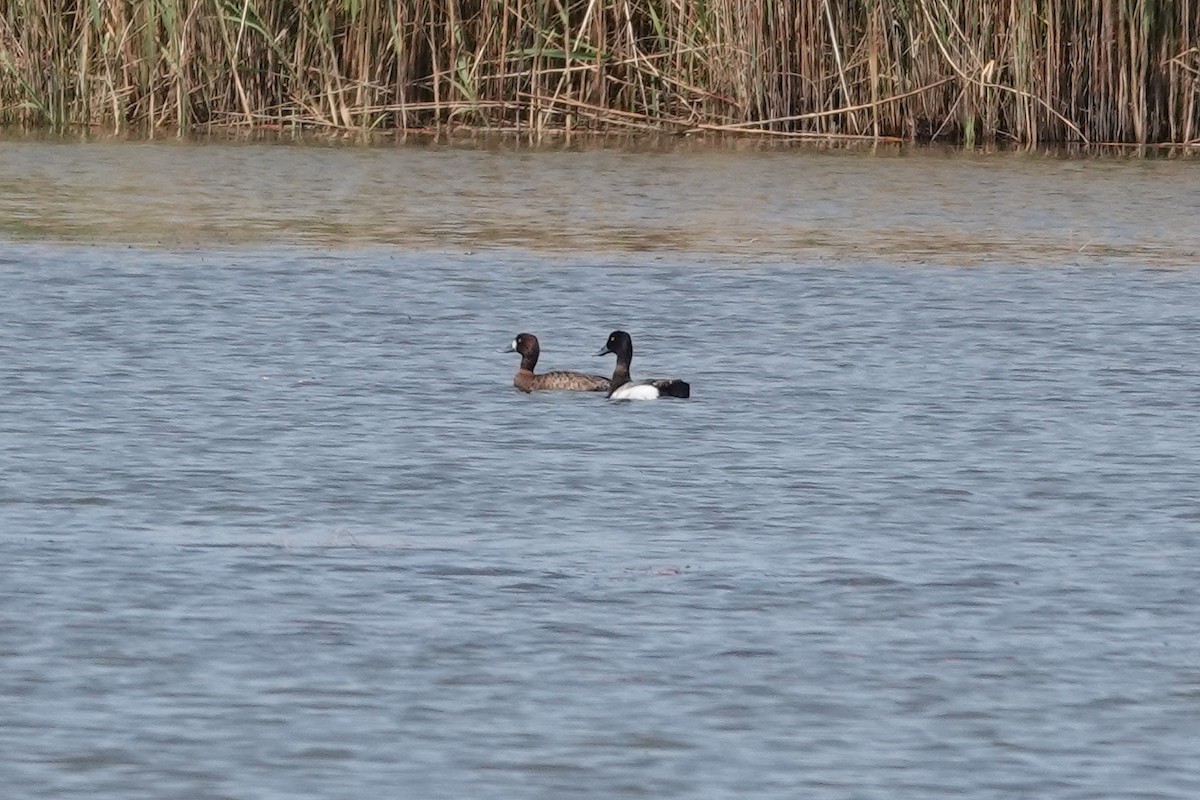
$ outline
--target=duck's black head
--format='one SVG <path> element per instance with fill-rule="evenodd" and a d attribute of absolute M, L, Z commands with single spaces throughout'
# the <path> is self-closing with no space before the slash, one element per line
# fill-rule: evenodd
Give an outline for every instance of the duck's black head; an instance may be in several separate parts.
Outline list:
<path fill-rule="evenodd" d="M 611 353 L 617 355 L 619 360 L 627 360 L 631 359 L 633 351 L 631 337 L 627 332 L 620 330 L 615 330 L 609 336 L 605 346 L 600 351 L 597 355 L 603 355 Z"/>

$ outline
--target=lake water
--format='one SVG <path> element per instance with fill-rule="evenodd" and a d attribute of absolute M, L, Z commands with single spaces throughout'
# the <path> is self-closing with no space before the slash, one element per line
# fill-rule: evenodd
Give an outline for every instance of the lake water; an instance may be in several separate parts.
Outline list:
<path fill-rule="evenodd" d="M 1200 165 L 1193 162 L 720 150 L 539 152 L 482 149 L 14 142 L 0 142 L 0 775 L 12 798 L 167 798 L 1174 798 L 1200 797 Z M 611 371 L 612 357 L 593 356 L 618 326 L 634 335 L 634 376 L 678 376 L 692 382 L 691 400 L 614 404 L 592 394 L 521 395 L 510 387 L 517 357 L 499 352 L 521 330 L 542 338 L 542 367 Z"/>

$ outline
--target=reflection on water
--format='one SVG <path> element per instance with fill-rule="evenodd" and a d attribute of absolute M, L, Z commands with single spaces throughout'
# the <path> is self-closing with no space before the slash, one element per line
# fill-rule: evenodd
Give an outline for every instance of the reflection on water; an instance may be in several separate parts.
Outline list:
<path fill-rule="evenodd" d="M 1153 258 L 1159 263 L 1194 264 L 1200 249 L 1200 164 L 1186 160 L 1069 160 L 1022 154 L 971 155 L 936 151 L 855 152 L 691 147 L 685 150 L 526 150 L 441 147 L 294 146 L 285 144 L 67 143 L 0 141 L 0 236 L 96 242 L 206 246 L 281 242 L 323 245 L 375 244 L 462 249 L 501 246 L 560 252 L 705 251 L 759 258 L 856 258 L 973 263 L 992 260 L 1051 263 Z"/>

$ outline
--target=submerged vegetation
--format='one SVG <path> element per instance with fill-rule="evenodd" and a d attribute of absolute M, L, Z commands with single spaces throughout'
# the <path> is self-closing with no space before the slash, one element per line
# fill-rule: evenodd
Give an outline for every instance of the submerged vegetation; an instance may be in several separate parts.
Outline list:
<path fill-rule="evenodd" d="M 753 133 L 766 136 L 895 138 L 962 142 L 1107 142 L 1200 144 L 1200 6 L 1193 0 L 537 0 L 66 0 L 0 0 L 0 124 L 64 129 L 74 126 L 181 131 L 235 126 L 374 131 L 475 129 L 536 135 L 557 132 Z"/>

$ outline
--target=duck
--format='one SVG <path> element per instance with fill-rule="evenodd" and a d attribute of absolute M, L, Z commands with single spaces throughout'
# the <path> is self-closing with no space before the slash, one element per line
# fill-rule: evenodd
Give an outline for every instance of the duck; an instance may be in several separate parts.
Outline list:
<path fill-rule="evenodd" d="M 680 379 L 657 379 L 633 381 L 630 376 L 629 369 L 633 354 L 632 337 L 624 330 L 615 330 L 610 334 L 606 343 L 597 355 L 614 354 L 618 357 L 608 391 L 607 398 L 614 400 L 656 399 L 667 396 L 679 398 L 690 398 L 690 384 Z"/>
<path fill-rule="evenodd" d="M 586 374 L 572 371 L 553 371 L 535 375 L 534 370 L 540 354 L 540 346 L 537 337 L 530 333 L 522 332 L 517 335 L 504 352 L 516 352 L 521 354 L 522 358 L 520 366 L 513 380 L 513 386 L 521 392 L 530 393 L 534 391 L 551 390 L 583 391 L 592 392 L 609 391 L 609 379 L 603 376 Z"/>

